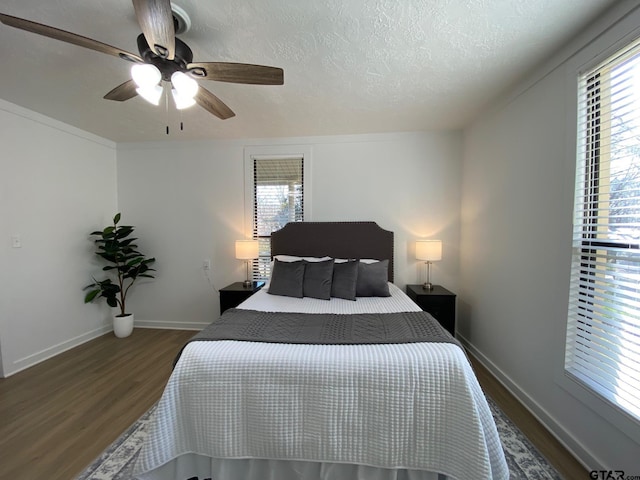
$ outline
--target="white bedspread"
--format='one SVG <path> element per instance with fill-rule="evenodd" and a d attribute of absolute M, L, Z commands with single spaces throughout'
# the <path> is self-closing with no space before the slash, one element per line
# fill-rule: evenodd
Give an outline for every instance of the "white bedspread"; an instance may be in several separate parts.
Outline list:
<path fill-rule="evenodd" d="M 424 470 L 442 473 L 457 479 L 508 479 L 508 471 L 494 422 L 481 389 L 463 352 L 456 345 L 420 343 L 384 345 L 299 345 L 227 341 L 190 343 L 185 349 L 160 400 L 155 419 L 136 466 L 136 475 L 152 471 L 184 454 L 194 453 L 213 458 L 299 460 L 367 465 L 392 469 Z"/>

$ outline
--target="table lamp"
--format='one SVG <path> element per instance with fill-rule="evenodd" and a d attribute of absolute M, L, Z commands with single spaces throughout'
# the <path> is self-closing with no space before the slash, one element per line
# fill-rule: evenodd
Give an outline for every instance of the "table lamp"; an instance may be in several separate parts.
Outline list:
<path fill-rule="evenodd" d="M 433 290 L 433 285 L 430 280 L 430 269 L 433 261 L 438 261 L 442 259 L 442 244 L 441 240 L 418 240 L 416 243 L 416 258 L 419 260 L 424 260 L 426 267 L 426 280 L 422 288 L 426 290 Z"/>
<path fill-rule="evenodd" d="M 252 281 L 250 280 L 249 265 L 251 261 L 259 256 L 259 244 L 258 240 L 236 240 L 235 245 L 235 255 L 236 259 L 246 260 L 246 279 L 243 283 L 244 288 L 248 288 L 252 286 Z"/>

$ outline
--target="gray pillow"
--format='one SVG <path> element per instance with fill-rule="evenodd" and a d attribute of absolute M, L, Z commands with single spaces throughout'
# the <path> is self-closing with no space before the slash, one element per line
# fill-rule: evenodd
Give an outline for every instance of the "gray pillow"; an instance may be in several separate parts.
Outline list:
<path fill-rule="evenodd" d="M 303 283 L 305 268 L 305 262 L 301 261 L 291 262 L 283 262 L 275 259 L 268 292 L 269 294 L 301 298 L 303 297 Z"/>
<path fill-rule="evenodd" d="M 356 286 L 358 274 L 358 266 L 359 262 L 356 260 L 349 260 L 351 261 L 335 263 L 333 270 L 333 276 L 331 288 L 331 297 L 341 298 L 354 301 L 356 300 Z"/>
<path fill-rule="evenodd" d="M 390 293 L 388 283 L 388 266 L 389 260 L 383 260 L 373 263 L 368 263 L 358 262 L 358 273 L 356 287 L 356 296 L 361 297 L 389 297 Z"/>
<path fill-rule="evenodd" d="M 305 266 L 303 286 L 303 296 L 308 297 L 330 300 L 331 294 L 332 280 L 334 265 L 334 259 L 317 262 L 309 262 L 305 261 Z"/>

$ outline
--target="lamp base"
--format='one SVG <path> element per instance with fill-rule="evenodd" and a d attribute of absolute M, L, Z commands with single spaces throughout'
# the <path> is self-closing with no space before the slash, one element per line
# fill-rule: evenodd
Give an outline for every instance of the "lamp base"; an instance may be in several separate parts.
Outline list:
<path fill-rule="evenodd" d="M 430 291 L 433 290 L 433 284 L 429 282 L 427 282 L 423 284 L 423 289 L 426 290 Z"/>
<path fill-rule="evenodd" d="M 243 287 L 246 289 L 252 288 L 253 287 L 253 283 L 250 276 L 250 264 L 251 260 L 246 260 L 245 265 L 246 263 L 246 279 L 243 283 Z"/>

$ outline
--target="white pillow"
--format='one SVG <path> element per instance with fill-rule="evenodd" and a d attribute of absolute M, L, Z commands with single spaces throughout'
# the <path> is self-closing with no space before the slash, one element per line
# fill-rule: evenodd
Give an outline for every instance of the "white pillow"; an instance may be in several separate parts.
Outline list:
<path fill-rule="evenodd" d="M 323 257 L 304 257 L 285 255 L 277 255 L 273 257 L 279 261 L 286 262 L 292 262 L 304 260 L 308 262 L 319 262 L 329 260 L 332 258 L 327 256 Z"/>

